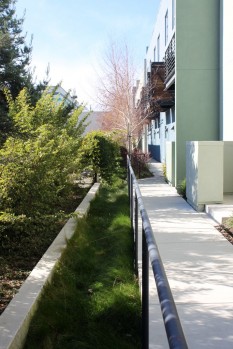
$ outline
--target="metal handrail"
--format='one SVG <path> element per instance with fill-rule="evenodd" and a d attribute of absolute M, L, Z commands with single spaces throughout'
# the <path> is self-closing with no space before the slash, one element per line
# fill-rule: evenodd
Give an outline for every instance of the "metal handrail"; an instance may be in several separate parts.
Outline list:
<path fill-rule="evenodd" d="M 136 273 L 138 273 L 138 269 L 137 252 L 138 248 L 137 244 L 138 240 L 138 209 L 142 219 L 142 273 L 142 320 L 143 324 L 142 343 L 143 349 L 149 349 L 149 262 L 150 259 L 156 285 L 165 328 L 170 349 L 188 349 L 186 341 L 171 291 L 163 265 L 153 233 L 149 218 L 143 202 L 141 192 L 128 157 L 128 183 L 130 203 L 131 224 L 134 229 L 135 251 L 135 265 Z M 135 189 L 135 204 L 134 206 L 133 193 L 133 185 Z"/>

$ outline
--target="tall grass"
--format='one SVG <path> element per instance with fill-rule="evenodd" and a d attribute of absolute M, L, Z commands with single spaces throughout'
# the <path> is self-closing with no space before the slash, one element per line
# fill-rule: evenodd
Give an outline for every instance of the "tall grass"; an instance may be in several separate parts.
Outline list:
<path fill-rule="evenodd" d="M 83 349 L 90 348 L 101 349 L 108 348 L 120 349 L 141 348 L 141 310 L 139 290 L 133 269 L 133 245 L 129 215 L 128 200 L 125 186 L 114 185 L 110 187 L 102 187 L 98 195 L 92 203 L 88 216 L 84 219 L 79 219 L 76 231 L 61 259 L 51 282 L 45 289 L 43 296 L 31 325 L 24 349 Z"/>

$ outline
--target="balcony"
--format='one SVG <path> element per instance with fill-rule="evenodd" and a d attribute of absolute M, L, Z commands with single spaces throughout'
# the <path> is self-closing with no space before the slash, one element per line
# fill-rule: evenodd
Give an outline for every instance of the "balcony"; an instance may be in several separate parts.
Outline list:
<path fill-rule="evenodd" d="M 151 62 L 151 70 L 147 76 L 147 84 L 143 89 L 141 95 L 141 105 L 143 112 L 143 117 L 150 119 L 155 118 L 161 112 L 163 112 L 170 108 L 174 105 L 174 91 L 169 91 L 165 90 L 165 64 L 162 62 Z"/>
<path fill-rule="evenodd" d="M 165 84 L 167 84 L 172 78 L 175 74 L 175 34 L 174 34 L 165 53 Z"/>

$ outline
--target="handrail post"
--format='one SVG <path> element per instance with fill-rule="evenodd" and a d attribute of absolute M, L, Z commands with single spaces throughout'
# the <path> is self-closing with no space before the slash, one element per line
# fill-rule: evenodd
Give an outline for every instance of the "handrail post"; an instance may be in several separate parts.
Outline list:
<path fill-rule="evenodd" d="M 133 228 L 133 214 L 134 216 L 133 207 L 134 206 L 133 203 L 134 205 L 133 198 L 133 177 L 131 173 L 130 178 L 130 184 L 131 182 L 130 187 L 130 210 L 131 224 L 132 230 Z"/>
<path fill-rule="evenodd" d="M 149 347 L 149 257 L 147 243 L 144 228 L 142 230 L 142 349 L 148 349 Z"/>
<path fill-rule="evenodd" d="M 131 186 L 130 181 L 131 174 L 130 171 L 130 165 L 128 157 L 127 160 L 127 175 L 128 189 L 128 193 L 129 203 L 130 201 L 130 184 Z"/>
<path fill-rule="evenodd" d="M 138 278 L 138 201 L 136 191 L 135 192 L 135 206 L 134 223 L 134 252 L 135 264 L 135 273 Z"/>
<path fill-rule="evenodd" d="M 130 167 L 130 161 L 128 157 L 127 159 L 127 173 L 128 189 L 128 193 L 130 209 L 131 229 L 132 228 L 133 230 L 133 175 L 131 174 Z"/>

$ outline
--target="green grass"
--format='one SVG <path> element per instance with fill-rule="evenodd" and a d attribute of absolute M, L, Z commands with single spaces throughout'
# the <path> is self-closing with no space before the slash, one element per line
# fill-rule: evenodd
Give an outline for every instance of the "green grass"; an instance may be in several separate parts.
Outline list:
<path fill-rule="evenodd" d="M 31 325 L 24 349 L 84 349 L 88 348 L 103 349 L 107 348 L 120 349 L 141 348 L 141 305 L 138 284 L 133 271 L 133 244 L 130 224 L 127 191 L 125 186 L 115 185 L 109 187 L 102 187 L 98 195 L 92 203 L 88 216 L 78 221 L 76 233 L 69 243 L 55 272 L 51 283 L 46 286 L 43 296 Z"/>

